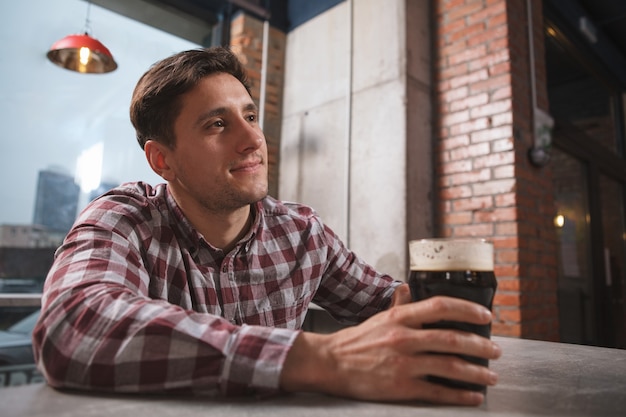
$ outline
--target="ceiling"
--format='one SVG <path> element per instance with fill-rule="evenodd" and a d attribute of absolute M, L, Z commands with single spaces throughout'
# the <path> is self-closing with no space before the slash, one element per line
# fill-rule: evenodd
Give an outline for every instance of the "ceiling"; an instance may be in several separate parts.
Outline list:
<path fill-rule="evenodd" d="M 549 22 L 551 27 L 556 27 L 561 34 L 571 43 L 575 44 L 578 52 L 584 54 L 587 60 L 594 62 L 599 70 L 603 72 L 605 77 L 613 79 L 622 89 L 626 89 L 626 0 L 543 0 L 544 8 L 544 16 Z"/>
<path fill-rule="evenodd" d="M 93 3 L 139 21 L 162 29 L 180 37 L 202 45 L 226 43 L 229 35 L 227 27 L 214 28 L 217 23 L 242 10 L 263 19 L 267 18 L 273 26 L 288 31 L 298 24 L 290 21 L 298 18 L 298 8 L 303 13 L 313 14 L 317 10 L 311 10 L 311 4 L 324 4 L 326 9 L 342 0 L 317 0 L 313 2 L 305 0 L 91 0 Z M 586 42 L 580 26 L 580 17 L 586 17 L 592 32 L 598 36 L 595 42 L 588 42 L 590 51 L 601 61 L 605 62 L 613 72 L 618 72 L 617 79 L 626 87 L 626 0 L 543 0 L 544 10 L 550 10 L 565 26 L 569 26 L 570 35 L 582 37 L 578 42 Z M 318 14 L 323 8 L 317 6 Z"/>
<path fill-rule="evenodd" d="M 295 7 L 300 7 L 301 1 L 271 0 L 149 0 L 153 3 L 164 5 L 190 15 L 202 18 L 208 21 L 215 20 L 218 15 L 223 14 L 229 10 L 245 10 L 260 17 L 276 15 L 278 8 Z M 589 16 L 595 27 L 606 35 L 620 50 L 626 57 L 626 0 L 543 0 L 547 2 L 559 3 L 561 8 L 571 9 L 574 14 L 580 9 Z M 288 26 L 288 22 L 283 22 L 279 26 Z M 286 11 L 282 14 L 287 16 Z"/>
<path fill-rule="evenodd" d="M 578 0 L 583 8 L 588 14 L 596 27 L 605 33 L 606 37 L 611 40 L 624 56 L 626 56 L 626 1 L 622 0 Z"/>

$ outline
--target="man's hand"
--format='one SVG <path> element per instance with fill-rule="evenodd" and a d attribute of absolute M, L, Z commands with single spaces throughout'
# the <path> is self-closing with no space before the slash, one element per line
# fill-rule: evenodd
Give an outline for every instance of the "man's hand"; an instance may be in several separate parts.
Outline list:
<path fill-rule="evenodd" d="M 394 307 L 402 304 L 406 304 L 411 302 L 412 300 L 409 285 L 405 283 L 397 287 L 396 288 L 393 295 L 390 307 Z"/>
<path fill-rule="evenodd" d="M 482 393 L 449 388 L 425 381 L 425 375 L 432 375 L 451 378 L 478 384 L 493 385 L 497 382 L 497 375 L 485 367 L 470 363 L 456 356 L 439 355 L 431 353 L 450 353 L 470 355 L 493 360 L 501 356 L 500 348 L 492 341 L 474 334 L 454 330 L 422 329 L 423 324 L 443 320 L 462 321 L 477 324 L 488 324 L 492 314 L 484 307 L 464 300 L 445 297 L 434 297 L 423 301 L 411 303 L 407 302 L 406 289 L 399 288 L 394 295 L 391 307 L 357 326 L 346 328 L 332 334 L 301 333 L 296 340 L 287 357 L 281 376 L 281 387 L 287 391 L 312 391 L 358 399 L 387 401 L 422 400 L 437 403 L 468 405 L 478 405 L 485 399 Z"/>

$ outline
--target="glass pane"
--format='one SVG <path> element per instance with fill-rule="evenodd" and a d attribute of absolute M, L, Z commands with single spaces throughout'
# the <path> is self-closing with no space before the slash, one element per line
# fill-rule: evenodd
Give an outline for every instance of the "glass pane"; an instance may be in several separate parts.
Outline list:
<path fill-rule="evenodd" d="M 0 194 L 6 199 L 0 207 L 0 292 L 38 292 L 52 260 L 53 253 L 81 209 L 95 196 L 123 182 L 141 180 L 154 184 L 162 181 L 149 167 L 137 142 L 129 117 L 130 98 L 136 81 L 154 62 L 175 52 L 199 47 L 195 44 L 94 5 L 90 8 L 90 33 L 108 47 L 118 64 L 118 69 L 108 74 L 83 74 L 58 67 L 46 59 L 47 50 L 55 42 L 65 36 L 79 32 L 84 27 L 88 2 L 73 0 L 24 0 L 4 3 L 0 15 L 0 41 L 3 46 L 3 59 L 0 68 L 0 120 L 3 130 L 0 157 Z M 29 313 L 28 309 L 16 311 L 14 317 L 5 311 L 0 312 L 2 329 Z"/>
<path fill-rule="evenodd" d="M 606 288 L 605 313 L 605 333 L 609 337 L 607 341 L 611 346 L 626 348 L 626 264 L 625 239 L 626 233 L 624 219 L 624 186 L 603 175 L 600 179 L 600 189 L 602 212 L 602 221 L 604 241 L 603 247 L 604 251 L 605 271 L 604 283 Z"/>
<path fill-rule="evenodd" d="M 587 186 L 587 169 L 581 162 L 558 149 L 553 149 L 551 165 L 553 169 L 553 178 L 555 194 L 556 215 L 554 221 L 560 245 L 559 276 L 559 306 L 560 336 L 562 342 L 590 344 L 594 338 L 593 319 L 593 297 L 591 281 L 592 273 Z"/>
<path fill-rule="evenodd" d="M 620 119 L 621 115 L 616 112 L 617 97 L 607 85 L 591 71 L 561 43 L 551 34 L 555 33 L 548 30 L 546 34 L 546 55 L 548 90 L 550 106 L 550 111 L 555 119 L 569 123 L 586 134 L 590 139 L 620 156 L 623 148 L 617 145 L 619 138 L 616 129 L 616 119 Z"/>

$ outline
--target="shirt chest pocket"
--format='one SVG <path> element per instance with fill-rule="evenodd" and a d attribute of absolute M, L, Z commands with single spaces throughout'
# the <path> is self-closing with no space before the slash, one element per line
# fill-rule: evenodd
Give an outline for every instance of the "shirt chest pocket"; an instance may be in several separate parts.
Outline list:
<path fill-rule="evenodd" d="M 301 328 L 308 310 L 311 299 L 307 296 L 303 296 L 298 299 L 291 302 L 269 298 L 269 305 L 262 313 L 260 318 L 262 322 L 261 325 L 271 327 L 277 327 L 295 330 Z"/>

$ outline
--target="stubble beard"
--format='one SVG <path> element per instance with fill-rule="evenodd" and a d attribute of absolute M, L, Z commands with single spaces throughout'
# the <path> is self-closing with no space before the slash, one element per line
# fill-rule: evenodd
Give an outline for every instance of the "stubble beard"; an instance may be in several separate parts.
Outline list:
<path fill-rule="evenodd" d="M 218 213 L 229 213 L 260 201 L 268 195 L 268 183 L 266 178 L 263 184 L 255 184 L 254 190 L 246 191 L 231 187 L 227 185 L 223 187 L 222 192 L 212 198 L 208 195 L 202 202 L 203 205 L 207 210 Z"/>

